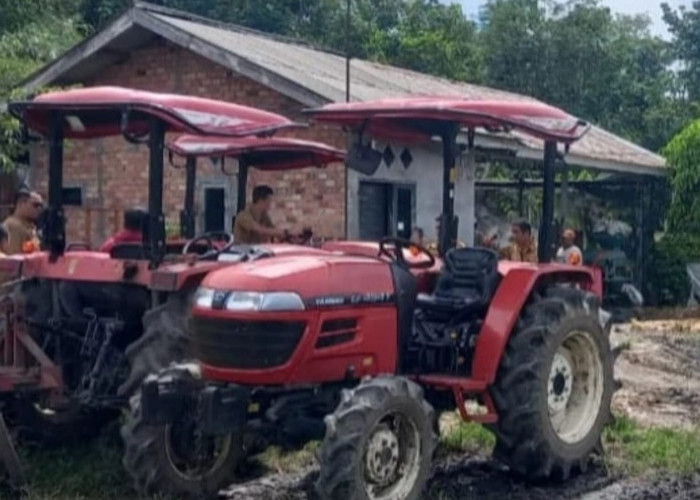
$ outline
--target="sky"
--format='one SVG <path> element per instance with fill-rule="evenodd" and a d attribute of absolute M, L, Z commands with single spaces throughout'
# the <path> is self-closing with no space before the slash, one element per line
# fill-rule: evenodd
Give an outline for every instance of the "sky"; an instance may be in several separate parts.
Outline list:
<path fill-rule="evenodd" d="M 668 37 L 668 33 L 662 18 L 661 4 L 662 0 L 602 0 L 602 4 L 610 7 L 613 11 L 628 14 L 648 14 L 652 21 L 652 33 L 659 36 Z M 468 16 L 476 16 L 480 6 L 487 2 L 484 0 L 443 0 L 444 3 L 460 3 Z M 689 6 L 692 0 L 664 0 L 673 7 L 677 7 L 683 5 Z"/>

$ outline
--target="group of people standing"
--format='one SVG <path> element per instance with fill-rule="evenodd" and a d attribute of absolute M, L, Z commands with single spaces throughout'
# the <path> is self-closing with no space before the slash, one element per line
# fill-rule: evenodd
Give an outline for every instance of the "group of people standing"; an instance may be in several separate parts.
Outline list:
<path fill-rule="evenodd" d="M 537 244 L 532 233 L 532 227 L 529 222 L 523 220 L 514 222 L 511 226 L 510 244 L 502 248 L 497 245 L 497 233 L 487 238 L 477 234 L 477 246 L 494 249 L 502 259 L 519 262 L 538 263 L 538 253 Z M 583 255 L 581 249 L 575 244 L 576 234 L 573 229 L 566 229 L 562 235 L 562 243 L 556 254 L 555 261 L 559 263 L 574 265 L 583 265 Z M 412 243 L 426 248 L 434 253 L 438 250 L 436 242 L 424 243 L 424 230 L 418 227 L 413 230 L 411 238 Z M 438 217 L 436 231 L 440 235 L 440 226 Z M 458 241 L 456 246 L 461 247 L 466 245 Z"/>
<path fill-rule="evenodd" d="M 16 194 L 14 210 L 0 226 L 0 256 L 32 252 L 38 250 L 40 245 L 37 230 L 38 222 L 44 209 L 44 202 L 38 191 L 22 190 Z M 233 229 L 234 241 L 240 244 L 258 244 L 268 242 L 273 238 L 284 239 L 289 235 L 289 231 L 276 228 L 269 217 L 273 194 L 273 190 L 268 185 L 255 187 L 252 194 L 252 203 L 236 216 Z M 497 234 L 487 238 L 478 236 L 477 246 L 490 248 L 498 252 L 501 258 L 513 261 L 537 263 L 538 259 L 537 244 L 532 233 L 532 228 L 529 222 L 523 220 L 514 222 L 511 226 L 510 244 L 502 249 L 497 246 Z M 121 243 L 141 242 L 143 223 L 146 213 L 138 208 L 125 212 L 123 229 L 104 242 L 100 248 L 101 252 L 109 252 L 114 245 Z M 581 250 L 575 243 L 576 235 L 574 229 L 566 229 L 562 235 L 562 244 L 556 253 L 555 262 L 573 265 L 583 265 L 583 256 Z M 437 252 L 437 243 L 424 243 L 424 232 L 421 228 L 415 227 L 410 240 L 415 244 L 426 248 L 432 252 Z M 437 234 L 440 234 L 439 217 L 437 223 Z M 457 246 L 464 246 L 462 242 L 457 242 Z"/>

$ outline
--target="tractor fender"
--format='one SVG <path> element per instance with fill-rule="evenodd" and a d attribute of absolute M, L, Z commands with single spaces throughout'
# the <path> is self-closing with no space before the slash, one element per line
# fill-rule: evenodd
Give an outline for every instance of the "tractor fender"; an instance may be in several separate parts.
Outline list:
<path fill-rule="evenodd" d="M 502 279 L 492 299 L 476 344 L 472 369 L 472 378 L 484 382 L 488 385 L 494 383 L 502 356 L 511 334 L 531 294 L 543 286 L 558 283 L 576 283 L 583 289 L 600 296 L 599 284 L 600 276 L 597 269 L 585 267 L 554 264 L 536 265 L 509 262 L 499 264 Z"/>

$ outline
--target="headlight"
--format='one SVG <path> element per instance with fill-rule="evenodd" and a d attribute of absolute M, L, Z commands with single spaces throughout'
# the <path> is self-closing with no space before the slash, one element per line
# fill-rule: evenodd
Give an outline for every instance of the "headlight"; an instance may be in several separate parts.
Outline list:
<path fill-rule="evenodd" d="M 196 292 L 194 296 L 194 303 L 196 307 L 219 309 L 225 309 L 231 311 L 301 311 L 305 309 L 304 304 L 300 296 L 295 293 L 287 292 L 273 292 L 267 293 L 236 291 L 230 292 L 200 287 Z"/>
<path fill-rule="evenodd" d="M 264 293 L 235 291 L 231 293 L 226 301 L 225 308 L 231 311 L 300 311 L 305 309 L 302 299 L 297 294 L 288 292 L 280 292 Z"/>
<path fill-rule="evenodd" d="M 212 308 L 213 302 L 215 291 L 212 289 L 199 287 L 194 296 L 194 303 L 197 307 Z"/>

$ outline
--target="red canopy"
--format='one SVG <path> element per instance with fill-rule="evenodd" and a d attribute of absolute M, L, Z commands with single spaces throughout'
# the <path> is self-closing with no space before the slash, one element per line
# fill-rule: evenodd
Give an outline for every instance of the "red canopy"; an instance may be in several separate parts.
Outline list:
<path fill-rule="evenodd" d="M 278 170 L 301 168 L 309 166 L 320 166 L 330 163 L 343 161 L 346 155 L 342 150 L 336 149 L 322 143 L 286 138 L 271 137 L 261 138 L 256 137 L 234 138 L 183 135 L 165 145 L 169 150 L 181 156 L 227 157 L 244 158 L 248 165 L 259 169 Z"/>
<path fill-rule="evenodd" d="M 591 126 L 557 108 L 533 101 L 506 101 L 472 100 L 450 97 L 404 97 L 361 102 L 337 103 L 306 111 L 320 121 L 334 123 L 356 129 L 362 128 L 367 134 L 407 140 L 425 139 L 439 132 L 439 123 L 450 122 L 457 123 L 465 127 L 482 127 L 492 131 L 518 129 L 545 140 L 571 143 L 581 138 Z"/>
<path fill-rule="evenodd" d="M 168 131 L 188 133 L 239 136 L 271 133 L 279 129 L 298 126 L 283 116 L 253 108 L 216 100 L 180 95 L 156 93 L 117 87 L 93 87 L 42 94 L 31 101 L 9 103 L 9 108 L 14 115 L 25 121 L 28 127 L 44 135 L 48 133 L 51 111 L 60 111 L 64 113 L 64 136 L 70 138 L 91 138 L 118 135 L 124 133 L 137 136 L 149 133 L 149 117 L 154 116 L 166 122 Z M 124 121 L 124 111 L 129 111 Z"/>

